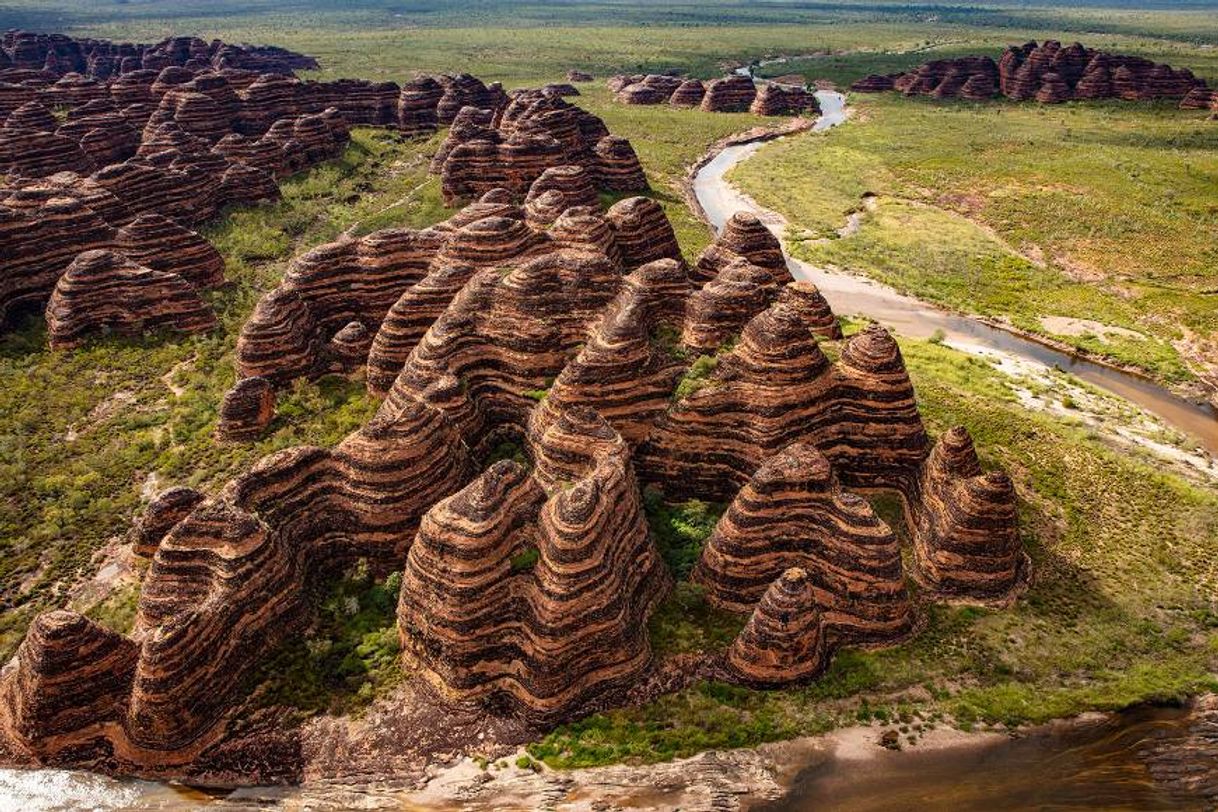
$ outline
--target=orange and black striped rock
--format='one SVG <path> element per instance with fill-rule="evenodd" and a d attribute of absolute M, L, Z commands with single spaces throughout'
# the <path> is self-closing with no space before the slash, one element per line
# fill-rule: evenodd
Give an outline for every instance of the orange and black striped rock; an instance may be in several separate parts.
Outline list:
<path fill-rule="evenodd" d="M 0 322 L 9 322 L 18 311 L 42 308 L 65 270 L 80 252 L 112 247 L 114 231 L 95 211 L 76 198 L 60 194 L 53 188 L 24 188 L 15 190 L 0 200 L 0 244 L 5 246 L 3 270 L 0 274 Z"/>
<path fill-rule="evenodd" d="M 873 93 L 890 91 L 894 89 L 894 79 L 900 74 L 890 75 L 870 74 L 863 78 L 852 83 L 849 88 L 851 92 L 856 92 Z"/>
<path fill-rule="evenodd" d="M 499 462 L 463 491 L 434 507 L 424 520 L 408 557 L 399 605 L 399 626 L 405 657 L 421 666 L 422 675 L 444 695 L 508 706 L 521 717 L 543 724 L 567 717 L 593 699 L 628 688 L 648 666 L 652 656 L 646 632 L 646 619 L 668 586 L 667 573 L 647 529 L 625 442 L 595 413 L 583 412 L 555 422 L 543 440 L 543 459 L 565 460 L 563 483 L 547 486 L 510 461 Z"/>
<path fill-rule="evenodd" d="M 738 257 L 702 288 L 693 292 L 687 301 L 682 339 L 682 343 L 694 357 L 703 354 L 713 354 L 730 339 L 739 334 L 746 324 L 770 305 L 778 294 L 778 288 L 770 272 Z"/>
<path fill-rule="evenodd" d="M 255 376 L 240 379 L 225 395 L 221 404 L 216 432 L 217 438 L 223 441 L 250 441 L 260 437 L 275 417 L 276 397 L 273 384 L 267 378 Z"/>
<path fill-rule="evenodd" d="M 624 86 L 615 93 L 615 99 L 623 104 L 632 105 L 657 105 L 667 102 L 671 94 L 665 92 L 663 88 L 639 82 Z"/>
<path fill-rule="evenodd" d="M 279 385 L 299 377 L 306 377 L 331 371 L 323 349 L 333 336 L 353 321 L 377 326 L 404 291 L 424 277 L 441 244 L 442 236 L 433 230 L 385 229 L 358 239 L 345 238 L 318 247 L 294 259 L 280 284 L 259 302 L 243 329 L 237 343 L 237 367 L 240 377 L 262 376 Z M 358 346 L 371 347 L 371 333 Z"/>
<path fill-rule="evenodd" d="M 766 83 L 759 88 L 750 109 L 753 114 L 764 116 L 807 115 L 819 114 L 820 108 L 815 96 L 803 87 L 789 86 L 772 83 Z"/>
<path fill-rule="evenodd" d="M 686 304 L 693 290 L 685 265 L 682 261 L 666 258 L 642 265 L 625 277 L 626 287 L 632 291 L 641 305 L 645 306 L 651 320 L 651 327 L 653 331 L 661 327 L 680 329 L 685 317 Z"/>
<path fill-rule="evenodd" d="M 1218 90 L 1212 90 L 1199 84 L 1191 90 L 1182 100 L 1180 105 L 1182 109 L 1214 110 L 1218 110 Z"/>
<path fill-rule="evenodd" d="M 793 566 L 775 579 L 751 613 L 749 621 L 727 650 L 725 664 L 731 681 L 757 688 L 773 688 L 812 680 L 826 670 L 831 657 L 830 647 L 826 642 L 824 624 L 816 599 L 815 589 L 807 571 Z"/>
<path fill-rule="evenodd" d="M 166 328 L 187 332 L 205 331 L 216 325 L 215 315 L 191 284 L 176 274 L 142 267 L 120 254 L 105 249 L 81 253 L 67 268 L 56 284 L 47 305 L 46 314 L 50 346 L 55 349 L 66 349 L 82 345 L 90 336 L 102 332 L 137 334 L 150 330 Z"/>
<path fill-rule="evenodd" d="M 862 497 L 842 490 L 826 458 L 810 444 L 798 442 L 766 459 L 735 497 L 706 542 L 692 578 L 705 587 L 708 601 L 732 612 L 748 612 L 761 600 L 772 582 L 793 566 L 805 571 L 815 608 L 823 617 L 827 636 L 834 642 L 881 643 L 899 640 L 912 630 L 913 611 L 905 585 L 899 540 Z"/>
<path fill-rule="evenodd" d="M 530 185 L 525 201 L 525 211 L 531 225 L 543 228 L 553 223 L 568 209 L 574 207 L 595 207 L 600 204 L 591 174 L 581 166 L 565 165 L 547 169 Z"/>
<path fill-rule="evenodd" d="M 273 175 L 265 170 L 245 163 L 235 162 L 223 174 L 218 192 L 219 199 L 225 204 L 250 204 L 281 199 L 281 193 Z"/>
<path fill-rule="evenodd" d="M 936 593 L 949 596 L 985 600 L 1001 600 L 1010 596 L 1023 578 L 1026 562 L 1018 532 L 1015 490 L 1009 476 L 1001 471 L 982 472 L 971 438 L 963 427 L 956 427 L 940 437 L 919 474 L 916 499 L 912 499 L 915 559 L 919 579 Z"/>
<path fill-rule="evenodd" d="M 127 224 L 115 234 L 115 250 L 139 265 L 153 270 L 176 274 L 198 289 L 215 287 L 224 283 L 224 259 L 204 237 L 159 214 L 144 214 Z"/>
<path fill-rule="evenodd" d="M 588 328 L 622 286 L 621 272 L 604 257 L 582 252 L 559 251 L 481 271 L 471 279 L 413 349 L 381 408 L 381 413 L 392 416 L 406 401 L 419 400 L 438 408 L 478 454 L 494 447 L 499 433 L 524 435 L 536 392 L 546 390 L 587 336 Z"/>
<path fill-rule="evenodd" d="M 106 723 L 122 720 L 136 664 L 137 645 L 133 641 L 107 629 L 71 610 L 56 610 L 39 614 L 31 624 L 17 652 L 13 666 L 0 677 L 0 695 L 5 729 L 35 755 L 52 754 L 61 749 L 79 749 L 90 731 Z"/>
<path fill-rule="evenodd" d="M 631 143 L 625 138 L 609 135 L 599 140 L 595 147 L 595 172 L 598 186 L 610 191 L 643 191 L 649 188 L 647 179 Z"/>
<path fill-rule="evenodd" d="M 1068 100 L 1071 95 L 1071 90 L 1062 77 L 1055 73 L 1046 73 L 1041 78 L 1041 84 L 1035 96 L 1035 100 L 1043 104 L 1058 103 Z"/>
<path fill-rule="evenodd" d="M 532 229 L 523 220 L 505 216 L 489 216 L 462 226 L 446 238 L 437 255 L 439 261 L 467 264 L 480 268 L 499 266 L 514 260 L 549 252 L 553 248 L 546 234 Z"/>
<path fill-rule="evenodd" d="M 606 256 L 616 266 L 622 266 L 622 254 L 617 244 L 616 237 L 612 227 L 599 207 L 599 205 L 568 208 L 557 218 L 547 231 L 549 239 L 556 248 L 561 249 L 585 251 Z"/>
<path fill-rule="evenodd" d="M 440 317 L 457 294 L 473 276 L 477 269 L 473 265 L 450 262 L 437 262 L 423 279 L 407 289 L 390 309 L 374 338 L 367 360 L 367 385 L 370 392 L 383 397 L 389 391 L 414 347 L 436 320 Z"/>
<path fill-rule="evenodd" d="M 135 554 L 147 558 L 152 557 L 164 536 L 197 506 L 204 501 L 205 497 L 201 492 L 189 487 L 180 486 L 167 489 L 154 496 L 144 511 L 134 522 L 128 534 Z"/>
<path fill-rule="evenodd" d="M 712 280 L 726 267 L 741 258 L 771 273 L 775 284 L 784 284 L 791 279 L 779 241 L 752 212 L 739 211 L 729 217 L 710 246 L 699 256 L 691 275 L 695 281 L 703 284 Z"/>
<path fill-rule="evenodd" d="M 633 448 L 646 440 L 656 420 L 667 410 L 672 391 L 685 368 L 654 345 L 652 333 L 660 324 L 664 314 L 656 306 L 656 293 L 670 293 L 668 275 L 662 269 L 645 266 L 631 275 L 626 285 L 589 332 L 587 340 L 577 356 L 565 366 L 530 419 L 528 433 L 530 446 L 539 449 L 550 426 L 564 415 L 594 410 Z"/>
<path fill-rule="evenodd" d="M 12 201 L 23 200 L 17 207 L 26 209 L 56 197 L 66 197 L 77 201 L 90 209 L 111 227 L 120 227 L 130 222 L 134 217 L 126 205 L 90 177 L 84 177 L 74 173 L 66 172 L 36 179 L 14 179 L 11 189 L 7 191 L 0 189 L 0 198 L 7 194 Z"/>
<path fill-rule="evenodd" d="M 121 112 L 109 112 L 70 119 L 57 129 L 56 134 L 76 140 L 95 166 L 101 167 L 130 158 L 136 155 L 141 145 L 141 134 Z"/>
<path fill-rule="evenodd" d="M 841 361 L 832 365 L 822 352 L 800 308 L 777 303 L 748 323 L 734 349 L 718 356 L 718 363 L 701 388 L 677 402 L 660 421 L 635 459 L 642 480 L 659 484 L 665 491 L 712 501 L 728 501 L 764 460 L 793 442 L 802 441 L 816 446 L 831 462 L 845 485 L 867 487 L 905 487 L 927 453 L 925 432 L 897 344 L 882 328 L 872 327 L 851 338 L 843 348 Z"/>
<path fill-rule="evenodd" d="M 612 227 L 626 267 L 632 269 L 660 259 L 672 259 L 683 261 L 672 227 L 660 205 L 654 199 L 643 197 L 631 197 L 619 201 L 609 208 L 606 217 Z"/>
<path fill-rule="evenodd" d="M 10 112 L 3 123 L 4 129 L 10 129 L 52 133 L 59 127 L 59 122 L 48 108 L 38 101 L 30 101 Z"/>
<path fill-rule="evenodd" d="M 777 301 L 796 310 L 815 335 L 832 340 L 842 339 L 843 335 L 841 326 L 824 296 L 813 283 L 802 281 L 793 281 L 788 283 L 780 290 Z"/>
<path fill-rule="evenodd" d="M 454 75 L 442 75 L 435 77 L 442 87 L 444 92 L 437 104 L 436 112 L 439 125 L 444 126 L 451 124 L 459 111 L 464 107 L 470 106 L 480 109 L 497 110 L 507 104 L 507 96 L 496 82 L 489 86 L 467 73 Z"/>
<path fill-rule="evenodd" d="M 437 108 L 444 93 L 444 88 L 433 76 L 419 75 L 403 84 L 400 91 L 397 108 L 397 128 L 404 134 L 410 136 L 421 136 L 433 134 L 438 128 Z"/>
<path fill-rule="evenodd" d="M 213 212 L 216 188 L 211 186 L 209 178 L 194 180 L 185 172 L 139 159 L 131 159 L 120 163 L 110 165 L 92 175 L 92 179 L 126 205 L 135 216 L 147 213 L 157 213 L 186 224 L 194 223 Z"/>
<path fill-rule="evenodd" d="M 756 88 L 750 76 L 732 75 L 708 82 L 700 109 L 709 112 L 747 112 L 756 98 Z"/>
<path fill-rule="evenodd" d="M 670 104 L 677 107 L 696 107 L 701 104 L 706 92 L 705 86 L 701 80 L 690 79 L 682 82 L 673 92 L 669 99 Z"/>
<path fill-rule="evenodd" d="M 13 129 L 6 127 L 0 129 L 0 173 L 32 177 L 41 177 L 65 171 L 87 174 L 95 169 L 93 162 L 76 141 L 68 137 L 36 130 Z"/>
<path fill-rule="evenodd" d="M 349 374 L 362 369 L 366 362 L 372 343 L 374 335 L 363 322 L 357 320 L 350 322 L 332 336 L 323 351 L 322 365 L 327 371 L 343 374 Z"/>

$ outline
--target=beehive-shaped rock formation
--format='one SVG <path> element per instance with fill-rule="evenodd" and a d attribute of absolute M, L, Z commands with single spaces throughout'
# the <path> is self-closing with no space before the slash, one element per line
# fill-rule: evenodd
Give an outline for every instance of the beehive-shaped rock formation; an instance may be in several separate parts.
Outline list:
<path fill-rule="evenodd" d="M 677 107 L 696 107 L 701 105 L 706 92 L 705 85 L 699 80 L 691 79 L 683 82 L 674 90 L 669 100 L 670 104 Z"/>
<path fill-rule="evenodd" d="M 757 688 L 770 688 L 807 681 L 819 675 L 828 666 L 830 652 L 825 640 L 822 617 L 816 603 L 814 587 L 809 576 L 802 568 L 794 567 L 787 570 L 772 583 L 752 613 L 747 624 L 728 649 L 726 656 L 727 669 L 734 681 Z"/>
<path fill-rule="evenodd" d="M 874 325 L 846 342 L 838 364 L 831 364 L 820 349 L 801 309 L 778 303 L 749 322 L 734 349 L 719 357 L 717 366 L 701 388 L 678 402 L 661 420 L 635 460 L 644 481 L 664 482 L 666 490 L 718 501 L 728 500 L 766 459 L 793 442 L 809 442 L 825 454 L 846 486 L 903 487 L 926 455 L 926 436 L 898 347 L 886 331 Z"/>
<path fill-rule="evenodd" d="M 632 269 L 659 259 L 672 259 L 681 260 L 681 254 L 672 227 L 659 204 L 651 198 L 633 197 L 616 202 L 607 212 L 607 218 L 613 229 L 626 266 Z"/>
<path fill-rule="evenodd" d="M 756 88 L 750 76 L 733 75 L 709 82 L 706 86 L 705 94 L 700 108 L 708 112 L 743 112 L 748 110 L 756 98 Z"/>
<path fill-rule="evenodd" d="M 80 254 L 69 266 L 57 283 L 48 303 L 46 313 L 50 344 L 57 350 L 81 345 L 91 334 L 103 331 L 136 335 L 146 330 L 167 328 L 188 332 L 204 331 L 214 326 L 216 317 L 191 284 L 176 274 L 145 268 L 112 251 L 96 250 Z"/>
<path fill-rule="evenodd" d="M 192 488 L 179 486 L 170 488 L 160 492 L 151 500 L 143 513 L 134 522 L 128 536 L 132 543 L 135 555 L 151 559 L 164 536 L 199 505 L 204 501 L 205 497 L 202 493 Z"/>
<path fill-rule="evenodd" d="M 699 257 L 691 273 L 692 278 L 701 285 L 716 278 L 723 269 L 740 259 L 744 259 L 753 265 L 769 272 L 775 284 L 783 284 L 791 278 L 779 241 L 754 214 L 741 210 L 729 217 L 715 239 Z"/>
<path fill-rule="evenodd" d="M 968 432 L 960 426 L 942 435 L 924 465 L 919 480 L 919 497 L 915 503 L 916 531 L 914 535 L 919 577 L 930 587 L 943 594 L 981 599 L 1003 598 L 1010 595 L 1023 576 L 1026 564 L 1018 534 L 1014 488 L 1009 477 L 1001 472 L 983 473 Z"/>
<path fill-rule="evenodd" d="M 224 283 L 224 260 L 216 249 L 200 235 L 159 214 L 144 214 L 117 231 L 114 242 L 115 250 L 137 264 L 153 270 L 176 274 L 196 288 L 202 289 L 214 287 Z"/>
<path fill-rule="evenodd" d="M 615 136 L 607 136 L 596 143 L 595 151 L 595 172 L 598 184 L 601 188 L 611 191 L 642 191 L 648 189 L 649 185 L 636 153 L 628 139 Z"/>
<path fill-rule="evenodd" d="M 749 611 L 762 598 L 771 583 L 791 567 L 802 568 L 814 598 L 810 606 L 823 616 L 826 632 L 832 640 L 870 643 L 891 642 L 910 633 L 914 616 L 905 586 L 899 541 L 863 498 L 841 490 L 825 457 L 811 445 L 796 442 L 765 461 L 736 496 L 707 541 L 692 578 L 705 587 L 708 601 L 735 612 Z"/>
<path fill-rule="evenodd" d="M 815 96 L 804 88 L 768 83 L 759 88 L 750 109 L 755 115 L 770 116 L 797 115 L 814 115 L 819 113 L 819 105 Z"/>
<path fill-rule="evenodd" d="M 276 397 L 273 384 L 267 378 L 255 376 L 241 379 L 225 395 L 221 405 L 216 433 L 219 440 L 234 441 L 246 441 L 258 438 L 270 424 L 275 414 Z"/>
<path fill-rule="evenodd" d="M 444 694 L 487 702 L 506 702 L 521 716 L 542 723 L 565 717 L 593 698 L 629 687 L 650 663 L 651 655 L 644 620 L 668 585 L 666 572 L 645 522 L 625 443 L 595 413 L 578 413 L 556 423 L 542 440 L 545 455 L 578 461 L 568 470 L 568 485 L 550 490 L 510 460 L 495 464 L 473 484 L 429 511 L 409 554 L 399 605 L 399 624 L 405 654 L 421 666 L 423 675 Z"/>

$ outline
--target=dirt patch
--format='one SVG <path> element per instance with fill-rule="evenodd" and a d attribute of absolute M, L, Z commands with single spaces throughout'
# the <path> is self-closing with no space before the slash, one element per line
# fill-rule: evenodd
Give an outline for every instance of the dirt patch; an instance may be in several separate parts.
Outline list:
<path fill-rule="evenodd" d="M 1039 319 L 1042 327 L 1049 332 L 1057 335 L 1072 336 L 1095 335 L 1099 340 L 1104 341 L 1113 336 L 1142 340 L 1148 338 L 1143 334 L 1136 331 L 1091 320 L 1059 316 L 1044 316 Z"/>

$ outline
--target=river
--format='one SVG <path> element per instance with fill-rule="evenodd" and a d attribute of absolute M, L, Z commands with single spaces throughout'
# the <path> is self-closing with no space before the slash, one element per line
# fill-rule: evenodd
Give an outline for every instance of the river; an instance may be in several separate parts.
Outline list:
<path fill-rule="evenodd" d="M 788 266 L 795 278 L 815 283 L 836 313 L 862 315 L 887 327 L 899 334 L 914 338 L 928 338 L 939 333 L 948 343 L 978 347 L 1067 371 L 1082 380 L 1131 401 L 1192 438 L 1214 456 L 1218 456 L 1218 409 L 1186 400 L 1144 378 L 1045 345 L 1018 334 L 940 308 L 863 277 L 813 266 L 787 255 Z M 725 180 L 725 173 L 754 154 L 762 146 L 757 142 L 726 147 L 696 173 L 692 189 L 710 224 L 717 229 L 736 211 L 747 210 L 756 214 L 782 240 L 785 223 L 781 215 L 763 208 Z M 830 91 L 816 92 L 823 112 L 812 131 L 824 131 L 847 121 L 844 95 Z"/>

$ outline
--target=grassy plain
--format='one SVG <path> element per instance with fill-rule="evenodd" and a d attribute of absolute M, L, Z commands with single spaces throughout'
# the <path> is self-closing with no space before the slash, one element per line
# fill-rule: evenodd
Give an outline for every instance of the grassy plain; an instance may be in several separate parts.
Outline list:
<path fill-rule="evenodd" d="M 1023 329 L 1052 335 L 1040 320 L 1047 315 L 1086 319 L 1136 332 L 1104 336 L 1090 330 L 1053 337 L 1140 367 L 1171 383 L 1193 376 L 1184 358 L 1202 338 L 1218 335 L 1218 314 L 1213 299 L 1218 287 L 1218 211 L 1218 132 L 1204 115 L 1165 104 L 1074 103 L 1053 107 L 1004 103 L 976 104 L 853 94 L 854 120 L 826 134 L 789 139 L 766 146 L 729 176 L 764 205 L 782 213 L 790 220 L 789 241 L 799 258 L 871 275 L 917 296 L 965 311 L 1009 320 Z M 862 208 L 864 194 L 876 196 L 857 233 L 837 238 L 847 214 Z"/>
<path fill-rule="evenodd" d="M 909 725 L 1011 723 L 1186 694 L 1212 684 L 1218 661 L 1217 495 L 1108 449 L 1086 430 L 1023 410 L 1005 379 L 986 365 L 928 341 L 902 342 L 927 420 L 934 429 L 968 425 L 989 463 L 1006 466 L 1018 481 L 1026 540 L 1038 575 L 1026 598 L 1007 611 L 929 608 L 926 632 L 904 646 L 880 652 L 841 652 L 826 678 L 807 688 L 768 693 L 704 684 L 637 709 L 600 714 L 558 730 L 535 745 L 533 754 L 554 766 L 659 759 L 714 746 L 747 745 L 870 718 L 909 718 Z M 1197 189 L 1212 173 L 1213 137 L 1191 118 L 1154 107 L 979 108 L 876 97 L 861 101 L 859 119 L 805 150 L 799 138 L 764 149 L 737 178 L 766 203 L 817 235 L 838 226 L 866 190 L 881 194 L 880 207 L 856 238 L 797 246 L 810 257 L 849 265 L 950 304 L 1008 316 L 1028 327 L 1043 312 L 1082 316 L 1148 333 L 1113 352 L 1173 380 L 1187 376 L 1177 351 L 1163 340 L 1211 323 L 1203 308 L 1206 268 L 1213 269 L 1213 215 Z M 278 281 L 290 257 L 345 230 L 430 223 L 446 215 L 424 167 L 438 140 L 416 143 L 361 129 L 344 158 L 287 181 L 280 205 L 228 212 L 205 230 L 227 258 L 231 286 L 212 295 L 222 324 L 209 336 L 98 340 L 75 353 L 51 353 L 36 322 L 0 341 L 0 655 L 11 651 L 35 611 L 62 603 L 66 589 L 108 539 L 123 532 L 149 491 L 175 483 L 212 488 L 268 451 L 299 443 L 333 444 L 376 408 L 359 383 L 333 377 L 299 385 L 281 398 L 280 415 L 268 436 L 253 445 L 216 446 L 210 438 L 220 397 L 231 381 L 235 336 L 260 294 Z M 1060 10 L 835 3 L 562 4 L 485 2 L 470 13 L 450 2 L 395 3 L 357 0 L 340 9 L 278 0 L 112 3 L 0 0 L 0 25 L 150 39 L 176 32 L 280 44 L 320 56 L 323 75 L 400 80 L 414 70 L 465 70 L 515 86 L 555 80 L 570 66 L 597 72 L 677 68 L 712 77 L 727 63 L 772 55 L 822 53 L 772 70 L 846 82 L 877 69 L 894 70 L 940 54 L 974 52 L 1033 37 L 1083 38 L 1088 44 L 1144 53 L 1218 77 L 1218 22 L 1205 10 L 1165 13 L 1080 7 Z M 283 675 L 265 690 L 305 712 L 349 712 L 393 682 L 384 665 L 393 652 L 391 585 L 358 577 L 335 584 L 308 639 L 284 647 L 271 666 Z M 580 101 L 634 144 L 689 256 L 709 239 L 678 196 L 684 168 L 719 137 L 759 123 L 756 117 L 616 106 L 598 81 Z M 657 651 L 672 653 L 723 644 L 742 621 L 710 610 L 695 589 L 683 582 L 650 625 Z M 678 575 L 686 571 L 714 520 L 716 505 L 666 505 L 649 496 L 647 512 L 667 560 Z M 134 594 L 115 594 L 94 614 L 117 629 L 130 623 Z M 1094 285 L 1066 278 L 1058 253 L 1105 273 Z M 1069 180 L 1043 180 L 1040 152 L 1071 170 Z M 1169 194 L 1176 207 L 1166 216 L 1155 212 Z"/>

